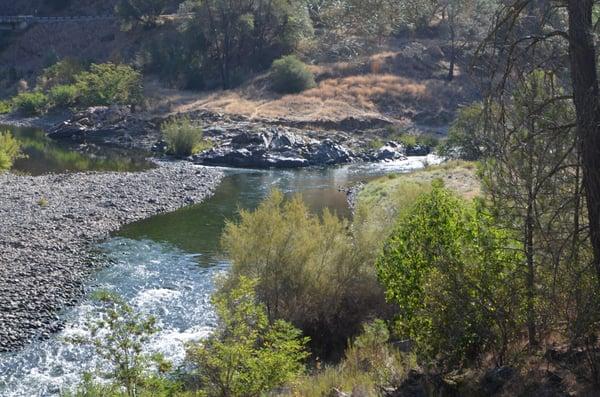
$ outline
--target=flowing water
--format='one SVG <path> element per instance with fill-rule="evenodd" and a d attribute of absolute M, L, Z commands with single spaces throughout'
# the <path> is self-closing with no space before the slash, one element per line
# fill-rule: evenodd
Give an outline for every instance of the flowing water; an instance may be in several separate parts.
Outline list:
<path fill-rule="evenodd" d="M 98 290 L 110 290 L 120 295 L 137 310 L 154 315 L 162 329 L 146 346 L 147 350 L 162 352 L 177 365 L 183 361 L 185 343 L 206 336 L 214 326 L 216 318 L 210 304 L 214 276 L 227 269 L 228 261 L 219 255 L 219 236 L 226 220 L 235 218 L 239 208 L 253 209 L 274 187 L 289 195 L 300 193 L 311 209 L 318 212 L 327 207 L 344 218 L 350 215 L 345 193 L 339 189 L 392 172 L 404 172 L 423 167 L 425 158 L 411 158 L 410 160 L 383 164 L 352 165 L 340 167 L 266 171 L 225 169 L 226 176 L 211 198 L 201 204 L 158 216 L 126 226 L 106 242 L 99 244 L 99 249 L 106 254 L 107 267 L 96 275 L 86 288 L 89 293 Z M 68 343 L 65 338 L 88 333 L 86 325 L 90 319 L 97 318 L 101 310 L 92 299 L 84 299 L 78 306 L 67 309 L 62 314 L 65 324 L 65 329 L 48 340 L 33 343 L 18 352 L 0 355 L 0 396 L 11 397 L 54 396 L 76 384 L 84 372 L 93 370 L 99 364 L 90 349 Z M 45 161 L 30 157 L 30 161 L 37 161 L 42 167 Z"/>

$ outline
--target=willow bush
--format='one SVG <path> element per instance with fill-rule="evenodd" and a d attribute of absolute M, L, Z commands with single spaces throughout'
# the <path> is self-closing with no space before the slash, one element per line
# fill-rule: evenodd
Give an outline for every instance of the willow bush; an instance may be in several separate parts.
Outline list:
<path fill-rule="evenodd" d="M 373 250 L 369 249 L 371 238 L 362 234 L 349 230 L 349 224 L 327 211 L 321 217 L 311 213 L 299 196 L 287 201 L 281 192 L 275 191 L 254 211 L 241 211 L 239 221 L 227 223 L 222 239 L 224 250 L 232 262 L 231 272 L 223 288 L 243 276 L 258 280 L 256 288 L 258 298 L 266 307 L 270 320 L 282 319 L 289 321 L 301 329 L 310 337 L 313 350 L 322 357 L 340 353 L 344 348 L 347 340 L 360 332 L 362 323 L 371 318 L 390 316 L 391 308 L 385 304 L 383 291 L 377 280 L 374 267 Z"/>

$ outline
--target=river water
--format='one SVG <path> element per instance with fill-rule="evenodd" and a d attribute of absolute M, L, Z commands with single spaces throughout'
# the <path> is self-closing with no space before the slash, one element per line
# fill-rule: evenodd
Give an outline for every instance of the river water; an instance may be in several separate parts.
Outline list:
<path fill-rule="evenodd" d="M 185 356 L 185 343 L 206 336 L 217 322 L 210 303 L 214 277 L 228 268 L 228 261 L 219 254 L 219 237 L 226 220 L 234 219 L 240 208 L 253 209 L 275 187 L 288 195 L 301 194 L 311 209 L 318 212 L 327 207 L 342 217 L 350 216 L 345 193 L 339 190 L 389 173 L 406 172 L 423 167 L 434 158 L 413 158 L 392 163 L 351 165 L 339 167 L 265 171 L 253 170 L 224 169 L 225 177 L 213 196 L 201 204 L 158 216 L 126 226 L 118 234 L 97 246 L 105 255 L 106 267 L 95 275 L 86 287 L 89 295 L 98 290 L 110 290 L 120 295 L 137 310 L 155 316 L 161 329 L 146 346 L 147 351 L 163 352 L 176 365 L 181 363 Z M 65 310 L 61 315 L 65 324 L 65 329 L 47 340 L 33 343 L 18 352 L 0 354 L 0 397 L 55 396 L 77 384 L 84 372 L 93 370 L 100 364 L 89 349 L 68 343 L 65 338 L 88 333 L 86 323 L 100 315 L 100 309 L 92 299 L 85 298 L 79 305 Z M 31 152 L 29 161 L 35 163 L 35 167 L 26 162 L 20 163 L 20 171 L 38 174 L 50 171 L 58 172 L 98 169 L 142 169 L 148 166 L 144 160 L 121 157 L 111 157 L 112 163 L 88 161 L 97 157 L 83 155 L 82 170 L 70 163 L 68 168 L 60 166 L 53 167 L 53 158 L 43 159 Z M 69 149 L 55 147 L 58 152 Z"/>

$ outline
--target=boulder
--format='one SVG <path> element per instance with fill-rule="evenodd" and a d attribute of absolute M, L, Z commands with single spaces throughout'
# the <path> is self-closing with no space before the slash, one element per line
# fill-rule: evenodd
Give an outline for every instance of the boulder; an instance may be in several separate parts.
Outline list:
<path fill-rule="evenodd" d="M 385 161 L 398 160 L 405 159 L 406 150 L 404 146 L 394 141 L 390 141 L 376 151 L 372 156 L 372 160 L 377 161 Z"/>
<path fill-rule="evenodd" d="M 312 165 L 326 165 L 347 163 L 353 160 L 354 156 L 348 148 L 329 139 L 321 141 L 305 138 L 284 128 L 264 129 L 260 131 L 241 131 L 227 140 L 222 145 L 193 157 L 193 161 L 200 164 L 254 168 L 293 168 L 306 167 Z"/>
<path fill-rule="evenodd" d="M 327 139 L 313 146 L 308 155 L 309 160 L 312 165 L 331 165 L 351 162 L 354 156 L 352 152 L 347 148 L 328 139 Z"/>

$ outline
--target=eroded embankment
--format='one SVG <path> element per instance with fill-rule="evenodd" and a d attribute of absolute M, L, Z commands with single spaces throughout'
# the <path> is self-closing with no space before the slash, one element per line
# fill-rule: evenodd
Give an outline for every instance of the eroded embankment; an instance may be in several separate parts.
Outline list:
<path fill-rule="evenodd" d="M 186 205 L 200 202 L 210 194 L 221 179 L 221 173 L 217 170 L 196 166 L 183 162 L 162 163 L 155 169 L 139 173 L 87 173 L 50 175 L 35 177 L 6 174 L 0 175 L 0 351 L 14 350 L 35 338 L 45 337 L 61 327 L 58 314 L 62 308 L 77 301 L 83 291 L 83 281 L 97 265 L 93 252 L 93 244 L 105 238 L 125 224 L 163 212 L 172 211 Z"/>

